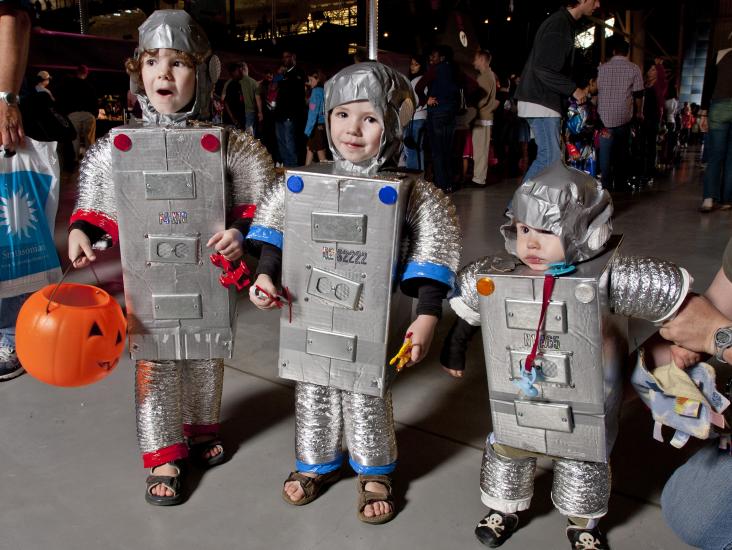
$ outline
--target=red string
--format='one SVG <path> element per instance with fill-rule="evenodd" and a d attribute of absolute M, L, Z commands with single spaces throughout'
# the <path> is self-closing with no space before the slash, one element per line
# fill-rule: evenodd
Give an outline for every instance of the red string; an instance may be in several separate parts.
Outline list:
<path fill-rule="evenodd" d="M 540 319 L 537 328 L 534 342 L 530 353 L 527 357 L 524 365 L 526 372 L 531 372 L 538 350 L 540 333 L 543 328 L 546 314 L 553 290 L 556 279 L 556 277 L 552 275 L 546 275 L 544 279 L 542 305 Z"/>

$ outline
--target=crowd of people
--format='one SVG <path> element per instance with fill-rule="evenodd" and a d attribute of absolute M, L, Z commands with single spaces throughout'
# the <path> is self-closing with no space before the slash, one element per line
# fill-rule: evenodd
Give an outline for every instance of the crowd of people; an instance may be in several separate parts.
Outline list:
<path fill-rule="evenodd" d="M 467 344 L 482 324 L 478 301 L 496 292 L 491 279 L 474 280 L 479 273 L 533 278 L 544 294 L 525 329 L 536 332 L 514 366 L 508 381 L 489 378 L 494 431 L 487 438 L 479 488 L 488 512 L 475 528 L 476 537 L 488 547 L 502 546 L 519 526 L 520 513 L 530 507 L 537 457 L 554 460 L 553 503 L 567 519 L 566 532 L 571 548 L 609 548 L 598 522 L 609 511 L 611 453 L 617 421 L 620 385 L 610 387 L 603 371 L 586 391 L 602 388 L 592 409 L 592 446 L 572 438 L 573 423 L 564 413 L 589 396 L 560 393 L 578 391 L 576 380 L 552 398 L 542 363 L 550 332 L 545 315 L 556 293 L 567 292 L 583 305 L 598 300 L 612 313 L 661 323 L 660 335 L 648 345 L 649 366 L 673 362 L 677 377 L 709 355 L 724 363 L 732 360 L 732 239 L 718 275 L 704 296 L 688 295 L 689 273 L 679 266 L 652 258 L 613 256 L 607 288 L 568 284 L 579 264 L 590 274 L 596 261 L 613 255 L 611 191 L 620 191 L 632 177 L 650 178 L 669 157 L 658 137 L 684 144 L 681 130 L 694 128 L 692 109 L 669 93 L 662 59 L 655 59 L 644 75 L 628 58 L 627 42 L 613 39 L 609 61 L 579 79 L 573 68 L 576 23 L 599 8 L 599 0 L 570 0 L 541 25 L 522 73 L 502 88 L 491 68 L 492 54 L 480 49 L 473 57 L 476 79 L 459 69 L 448 46 L 433 47 L 426 64 L 413 55 L 408 76 L 375 61 L 356 62 L 328 78 L 319 70 L 303 71 L 293 51 L 283 51 L 281 68 L 257 83 L 241 61 L 227 65 L 229 79 L 218 81 L 205 32 L 182 10 L 156 10 L 140 28 L 139 49 L 126 63 L 144 125 L 95 139 L 97 104 L 83 66 L 54 94 L 48 71 L 39 71 L 27 117 L 17 102 L 28 53 L 31 5 L 14 0 L 0 0 L 0 141 L 6 158 L 23 149 L 27 125 L 45 108 L 73 135 L 73 159 L 83 158 L 78 175 L 79 195 L 69 225 L 67 257 L 76 268 L 95 262 L 94 244 L 102 240 L 121 247 L 127 307 L 136 314 L 128 329 L 135 370 L 137 434 L 143 465 L 149 469 L 144 499 L 156 507 L 181 504 L 183 475 L 189 462 L 205 469 L 223 464 L 227 455 L 219 430 L 225 353 L 233 316 L 207 313 L 208 300 L 229 300 L 227 288 L 210 289 L 191 307 L 188 293 L 171 308 L 170 279 L 211 281 L 211 267 L 202 261 L 177 263 L 166 257 L 168 242 L 149 231 L 135 205 L 135 189 L 121 189 L 118 174 L 144 170 L 134 142 L 154 131 L 218 155 L 215 167 L 187 159 L 192 170 L 208 171 L 187 181 L 198 193 L 173 186 L 180 174 L 150 177 L 144 195 L 155 200 L 161 192 L 205 202 L 214 191 L 229 198 L 202 220 L 186 216 L 186 222 L 220 258 L 215 262 L 236 265 L 248 254 L 259 257 L 249 298 L 258 309 L 292 308 L 287 339 L 280 340 L 282 378 L 295 380 L 296 425 L 295 470 L 284 480 L 282 499 L 295 507 L 310 503 L 339 478 L 345 458 L 358 475 L 358 519 L 369 524 L 386 523 L 397 515 L 391 488 L 398 458 L 389 383 L 399 368 L 421 362 L 428 352 L 447 297 L 458 318 L 446 341 L 441 360 L 448 374 L 460 378 Z M 706 548 L 727 548 L 732 542 L 729 513 L 732 463 L 728 420 L 722 414 L 727 397 L 718 392 L 705 418 L 720 434 L 675 473 L 664 490 L 663 508 L 672 528 L 687 542 Z M 500 229 L 510 258 L 484 258 L 461 266 L 461 227 L 449 194 L 464 185 L 486 187 L 493 160 L 525 170 Z M 732 158 L 728 127 L 732 122 L 732 55 L 718 54 L 698 115 L 700 128 L 709 132 L 702 212 L 732 203 Z M 332 242 L 353 248 L 369 244 L 366 215 L 353 215 L 363 197 L 339 181 L 351 178 L 389 212 L 392 244 L 355 251 L 323 246 Z M 28 294 L 0 297 L 0 382 L 23 373 L 15 348 L 15 319 Z M 417 301 L 414 318 L 407 322 L 393 371 L 384 367 L 387 342 L 374 335 L 398 328 L 392 295 L 395 290 Z M 528 420 L 507 427 L 496 420 L 507 406 L 526 407 L 545 404 L 535 427 L 554 434 L 541 449 L 520 431 Z M 606 337 L 598 319 L 579 344 L 583 351 L 623 345 Z M 329 158 L 334 162 L 312 174 L 278 176 L 275 165 L 292 168 Z M 346 210 L 335 212 L 297 210 L 325 199 L 334 190 Z M 162 243 L 142 259 L 136 251 L 153 236 Z M 329 327 L 296 324 L 309 315 Z M 597 154 L 599 170 L 590 161 L 569 169 L 565 163 L 592 160 Z M 536 155 L 529 164 L 529 136 L 536 144 Z M 353 275 L 368 260 L 375 271 Z M 354 264 L 336 273 L 332 263 Z M 308 277 L 296 275 L 306 260 Z M 156 209 L 153 226 L 165 223 Z M 205 354 L 194 346 L 206 339 Z M 381 307 L 382 315 L 362 316 Z M 654 279 L 641 288 L 650 270 Z M 183 256 L 187 247 L 171 247 Z M 628 161 L 638 151 L 638 164 Z"/>

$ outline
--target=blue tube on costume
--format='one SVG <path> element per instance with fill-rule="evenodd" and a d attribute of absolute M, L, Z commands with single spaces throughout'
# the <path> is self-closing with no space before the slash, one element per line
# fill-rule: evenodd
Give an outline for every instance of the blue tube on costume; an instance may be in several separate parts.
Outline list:
<path fill-rule="evenodd" d="M 308 464 L 298 460 L 295 461 L 295 467 L 297 471 L 314 473 L 320 475 L 329 473 L 340 468 L 343 462 L 344 454 L 341 454 L 339 457 L 332 461 L 326 463 L 316 464 Z"/>
<path fill-rule="evenodd" d="M 352 457 L 349 457 L 349 464 L 356 473 L 366 475 L 387 475 L 391 473 L 396 469 L 397 461 L 391 463 L 386 465 L 376 466 L 359 465 Z"/>
<path fill-rule="evenodd" d="M 448 267 L 438 264 L 423 262 L 408 262 L 402 276 L 403 281 L 414 278 L 425 278 L 432 279 L 447 285 L 453 290 L 456 274 Z"/>
<path fill-rule="evenodd" d="M 252 225 L 246 237 L 246 239 L 259 241 L 268 243 L 281 249 L 283 248 L 283 235 L 281 231 L 262 226 Z"/>

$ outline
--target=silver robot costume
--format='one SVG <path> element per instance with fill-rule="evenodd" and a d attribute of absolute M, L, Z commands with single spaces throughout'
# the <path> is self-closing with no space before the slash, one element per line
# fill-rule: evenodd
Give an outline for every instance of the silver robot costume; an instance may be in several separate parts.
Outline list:
<path fill-rule="evenodd" d="M 372 61 L 346 67 L 325 84 L 326 112 L 345 103 L 368 99 L 385 122 L 378 155 L 355 165 L 342 157 L 333 144 L 327 115 L 326 128 L 335 163 L 320 163 L 318 167 L 293 169 L 263 194 L 248 238 L 283 249 L 282 285 L 288 289 L 292 304 L 292 320 L 286 312 L 281 321 L 279 373 L 281 377 L 297 381 L 297 469 L 322 472 L 338 467 L 332 463 L 340 454 L 341 432 L 344 426 L 353 466 L 361 473 L 368 473 L 370 467 L 387 467 L 397 459 L 389 387 L 396 370 L 386 364 L 402 343 L 411 308 L 396 288 L 428 279 L 452 288 L 461 250 L 459 225 L 453 203 L 432 184 L 404 173 L 388 171 L 401 142 L 403 126 L 410 121 L 415 102 L 409 81 L 388 67 Z"/>
<path fill-rule="evenodd" d="M 575 272 L 557 277 L 550 299 L 545 305 L 543 295 L 546 274 L 498 256 L 483 258 L 465 266 L 459 273 L 456 292 L 450 303 L 457 314 L 468 323 L 482 327 L 494 434 L 487 444 L 480 481 L 484 504 L 500 511 L 511 512 L 528 508 L 533 490 L 534 467 L 531 456 L 549 455 L 556 461 L 552 499 L 562 514 L 593 519 L 605 515 L 610 491 L 608 459 L 617 433 L 618 412 L 621 399 L 620 368 L 627 355 L 627 315 L 657 322 L 673 315 L 688 293 L 690 277 L 684 269 L 662 260 L 621 256 L 618 251 L 621 239 L 611 235 L 612 204 L 608 194 L 592 177 L 558 163 L 523 184 L 514 195 L 509 223 L 501 228 L 508 252 L 516 254 L 516 220 L 534 228 L 550 231 L 562 239 L 567 264 L 577 264 Z M 534 364 L 538 372 L 533 391 L 521 386 L 524 365 L 537 337 L 539 353 Z M 537 336 L 537 328 L 543 306 L 547 309 L 544 325 Z M 499 449 L 517 451 L 502 454 Z M 501 445 L 492 449 L 492 440 Z"/>
<path fill-rule="evenodd" d="M 121 249 L 131 357 L 136 358 L 136 394 L 138 439 L 146 468 L 184 457 L 188 451 L 182 437 L 217 432 L 223 376 L 223 358 L 232 356 L 236 295 L 233 289 L 224 288 L 219 282 L 220 271 L 208 260 L 204 244 L 211 235 L 226 228 L 225 221 L 252 217 L 257 197 L 274 179 L 274 166 L 264 147 L 247 134 L 193 120 L 207 115 L 211 84 L 218 76 L 217 63 L 211 60 L 209 43 L 202 29 L 182 10 L 161 10 L 153 13 L 140 28 L 140 42 L 135 56 L 163 47 L 191 53 L 205 60 L 196 67 L 195 97 L 187 113 L 163 114 L 156 112 L 136 78 L 131 81 L 143 107 L 143 121 L 116 128 L 89 149 L 80 167 L 78 200 L 71 221 L 85 221 L 105 231 Z"/>

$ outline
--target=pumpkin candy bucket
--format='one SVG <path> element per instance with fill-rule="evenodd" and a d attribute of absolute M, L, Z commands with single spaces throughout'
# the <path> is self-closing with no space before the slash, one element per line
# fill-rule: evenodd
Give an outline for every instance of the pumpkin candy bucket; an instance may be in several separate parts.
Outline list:
<path fill-rule="evenodd" d="M 82 386 L 96 382 L 107 376 L 117 365 L 125 345 L 126 320 L 118 303 L 105 291 L 95 286 L 73 283 L 60 283 L 56 285 L 49 285 L 32 294 L 19 311 L 16 327 L 16 350 L 21 363 L 28 373 L 39 380 L 55 386 Z"/>

